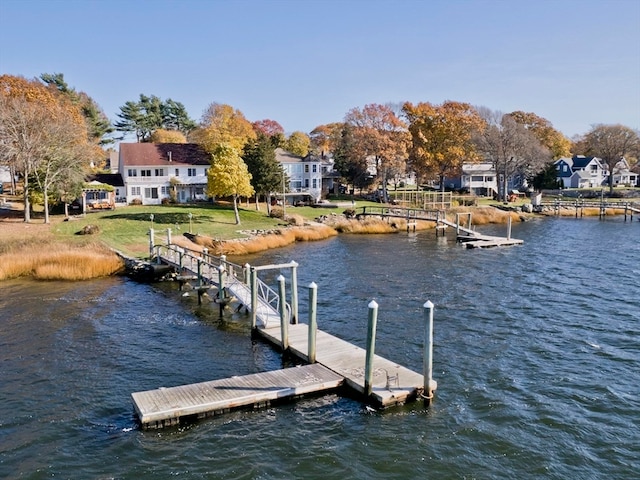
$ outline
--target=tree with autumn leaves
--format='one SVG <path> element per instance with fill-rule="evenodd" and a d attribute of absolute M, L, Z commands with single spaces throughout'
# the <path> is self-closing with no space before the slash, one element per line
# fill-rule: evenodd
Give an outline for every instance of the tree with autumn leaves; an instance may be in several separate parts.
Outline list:
<path fill-rule="evenodd" d="M 96 154 L 97 146 L 94 135 L 88 130 L 82 110 L 69 96 L 52 85 L 46 85 L 37 80 L 28 80 L 23 77 L 3 75 L 0 78 L 0 164 L 6 165 L 23 180 L 24 216 L 25 223 L 31 221 L 31 201 L 34 195 L 34 186 L 39 187 L 44 202 L 45 223 L 49 223 L 49 197 L 54 194 L 57 199 L 70 189 L 69 178 L 77 178 L 78 183 L 82 181 L 80 177 Z"/>
<path fill-rule="evenodd" d="M 445 178 L 460 174 L 463 162 L 476 161 L 479 157 L 473 140 L 476 134 L 484 128 L 485 124 L 475 108 L 466 103 L 447 101 L 438 106 L 425 102 L 414 105 L 408 102 L 403 105 L 403 111 L 408 119 L 412 142 L 409 155 L 409 163 L 422 179 L 435 176 L 439 179 L 440 189 L 444 191 Z"/>

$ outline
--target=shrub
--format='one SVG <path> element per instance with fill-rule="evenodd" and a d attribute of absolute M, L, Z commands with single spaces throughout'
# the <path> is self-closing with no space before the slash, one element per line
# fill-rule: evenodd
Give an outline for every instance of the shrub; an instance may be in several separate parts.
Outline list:
<path fill-rule="evenodd" d="M 274 206 L 273 208 L 272 206 L 270 213 L 270 217 L 275 218 L 284 219 L 285 213 L 284 209 L 283 208 L 278 206 Z"/>
<path fill-rule="evenodd" d="M 134 198 L 130 203 L 130 205 L 142 205 L 142 200 L 138 198 Z"/>

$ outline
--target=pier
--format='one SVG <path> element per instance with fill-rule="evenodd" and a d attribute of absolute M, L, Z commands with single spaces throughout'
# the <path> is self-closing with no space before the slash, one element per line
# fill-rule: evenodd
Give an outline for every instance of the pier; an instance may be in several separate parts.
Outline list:
<path fill-rule="evenodd" d="M 203 292 L 217 290 L 212 303 L 219 305 L 221 309 L 233 302 L 250 313 L 252 330 L 256 335 L 288 355 L 297 359 L 305 365 L 268 372 L 179 386 L 163 387 L 152 390 L 132 393 L 134 407 L 141 424 L 145 429 L 176 425 L 181 422 L 216 415 L 240 408 L 259 408 L 283 401 L 345 388 L 377 408 L 386 408 L 420 398 L 430 401 L 438 385 L 432 378 L 433 320 L 433 303 L 425 303 L 425 317 L 423 375 L 375 354 L 375 335 L 378 305 L 371 301 L 369 308 L 367 348 L 362 348 L 318 329 L 316 319 L 317 287 L 313 284 L 309 285 L 309 324 L 299 322 L 298 309 L 297 263 L 259 266 L 235 265 L 222 256 L 218 257 L 172 245 L 154 245 L 154 233 L 150 232 L 150 249 L 155 262 L 173 267 L 181 286 L 191 281 L 201 304 Z M 291 269 L 290 302 L 287 302 L 285 279 L 281 274 L 278 278 L 278 292 L 267 286 L 259 277 L 259 271 Z"/>

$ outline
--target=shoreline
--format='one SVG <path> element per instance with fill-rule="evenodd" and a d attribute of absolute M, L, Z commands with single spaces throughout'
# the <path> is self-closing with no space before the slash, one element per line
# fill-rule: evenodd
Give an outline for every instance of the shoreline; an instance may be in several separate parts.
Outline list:
<path fill-rule="evenodd" d="M 57 239 L 51 230 L 55 223 L 26 223 L 5 216 L 0 218 L 0 280 L 28 277 L 38 280 L 81 280 L 121 274 L 125 269 L 124 256 L 133 258 L 120 252 L 100 239 L 87 238 L 85 242 L 77 243 Z M 293 225 L 266 231 L 253 232 L 241 231 L 250 237 L 225 240 L 217 240 L 204 235 L 176 235 L 173 240 L 175 244 L 198 251 L 206 248 L 214 255 L 238 256 L 258 253 L 304 241 L 320 241 L 342 234 L 389 234 L 407 231 L 406 219 L 372 218 L 362 220 L 348 219 L 343 215 L 334 215 L 321 222 L 307 222 L 302 226 Z M 455 213 L 472 213 L 472 225 L 506 224 L 509 217 L 514 221 L 521 222 L 536 218 L 544 218 L 556 216 L 575 217 L 576 208 L 561 208 L 557 215 L 552 209 L 534 214 L 489 206 L 484 207 L 456 207 L 447 211 L 447 218 L 455 219 Z M 425 231 L 435 229 L 434 222 L 417 221 L 415 231 Z M 599 216 L 599 208 L 585 208 L 582 216 Z M 624 209 L 607 208 L 606 216 L 624 215 Z M 107 248 L 111 253 L 105 255 Z"/>

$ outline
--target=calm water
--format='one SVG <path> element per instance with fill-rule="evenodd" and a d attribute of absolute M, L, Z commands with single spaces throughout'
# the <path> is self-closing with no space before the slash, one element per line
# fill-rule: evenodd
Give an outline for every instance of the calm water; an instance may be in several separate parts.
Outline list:
<path fill-rule="evenodd" d="M 631 479 L 640 477 L 640 222 L 625 223 L 619 218 L 602 222 L 595 219 L 547 219 L 514 226 L 513 235 L 526 241 L 522 247 L 481 250 L 465 250 L 450 239 L 435 239 L 433 232 L 377 236 L 342 236 L 327 241 L 298 245 L 237 261 L 257 263 L 299 261 L 300 297 L 304 308 L 307 283 L 318 283 L 320 328 L 364 346 L 368 302 L 373 298 L 380 304 L 376 352 L 421 372 L 422 304 L 429 299 L 436 305 L 434 376 L 439 384 L 434 404 L 427 409 L 419 403 L 374 414 L 353 400 L 332 395 L 254 412 L 239 412 L 176 429 L 144 432 L 137 428 L 130 396 L 131 392 L 280 368 L 281 359 L 267 344 L 251 342 L 246 318 L 228 315 L 220 319 L 212 307 L 197 308 L 194 298 L 181 298 L 172 285 L 141 285 L 122 278 L 79 283 L 36 283 L 20 281 L 0 282 L 0 478 L 207 478 L 252 479 L 301 478 L 474 478 Z M 503 233 L 504 227 L 486 227 L 486 233 Z"/>

